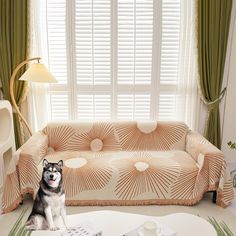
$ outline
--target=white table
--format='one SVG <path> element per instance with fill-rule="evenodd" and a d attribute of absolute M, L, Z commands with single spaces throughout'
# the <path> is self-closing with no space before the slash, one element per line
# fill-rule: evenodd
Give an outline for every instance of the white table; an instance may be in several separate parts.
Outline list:
<path fill-rule="evenodd" d="M 142 225 L 145 221 L 150 219 L 155 220 L 171 228 L 177 232 L 176 236 L 197 236 L 201 235 L 214 236 L 218 236 L 212 225 L 202 218 L 190 214 L 184 213 L 177 213 L 159 217 L 155 217 L 143 215 L 135 214 L 113 211 L 95 211 L 91 212 L 71 215 L 66 216 L 68 217 L 69 226 L 74 226 L 78 224 L 87 220 L 91 221 L 94 225 L 103 230 L 103 236 L 122 236 L 122 234 L 126 233 Z M 31 236 L 57 236 L 61 235 L 60 231 L 42 231 L 35 231 Z"/>

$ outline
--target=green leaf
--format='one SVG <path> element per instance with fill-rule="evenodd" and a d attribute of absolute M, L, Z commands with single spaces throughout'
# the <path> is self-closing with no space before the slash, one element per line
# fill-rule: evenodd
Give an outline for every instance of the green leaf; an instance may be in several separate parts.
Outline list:
<path fill-rule="evenodd" d="M 226 234 L 227 235 L 234 236 L 233 232 L 232 232 L 226 224 L 225 222 L 220 222 L 220 224 Z"/>
<path fill-rule="evenodd" d="M 23 225 L 22 220 L 27 210 L 26 208 L 25 210 L 23 210 L 15 223 L 9 233 L 8 236 L 30 236 L 32 232 L 31 231 L 27 231 L 25 228 L 24 223 Z"/>
<path fill-rule="evenodd" d="M 232 149 L 236 149 L 236 143 L 234 141 L 234 143 L 231 141 L 230 141 L 227 143 L 230 148 Z"/>
<path fill-rule="evenodd" d="M 208 217 L 209 224 L 210 223 L 211 223 L 213 227 L 214 227 L 216 231 L 218 236 L 235 236 L 226 224 L 225 222 L 217 222 L 217 220 L 213 217 Z"/>

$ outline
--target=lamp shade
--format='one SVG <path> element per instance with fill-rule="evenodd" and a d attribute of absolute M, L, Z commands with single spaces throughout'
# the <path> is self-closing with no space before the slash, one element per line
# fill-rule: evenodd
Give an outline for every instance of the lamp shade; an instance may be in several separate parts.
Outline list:
<path fill-rule="evenodd" d="M 43 64 L 40 63 L 36 63 L 31 65 L 30 66 L 26 71 L 20 78 L 19 80 L 29 81 L 33 82 L 48 83 L 56 83 L 57 81 L 53 75 L 50 72 Z"/>

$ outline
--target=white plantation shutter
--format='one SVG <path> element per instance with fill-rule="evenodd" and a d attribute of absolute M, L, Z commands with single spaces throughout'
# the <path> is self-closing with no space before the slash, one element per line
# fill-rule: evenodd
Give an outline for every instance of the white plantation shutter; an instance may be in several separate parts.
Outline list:
<path fill-rule="evenodd" d="M 141 0 L 137 1 L 129 0 L 118 0 L 118 44 L 118 74 L 117 76 L 118 84 L 133 84 L 131 85 L 140 84 L 151 84 L 152 46 L 153 18 L 153 0 Z"/>
<path fill-rule="evenodd" d="M 77 94 L 76 119 L 83 120 L 110 120 L 112 115 L 111 106 L 112 99 L 111 72 L 111 0 L 75 0 L 75 52 L 74 59 L 76 63 L 76 79 Z"/>
<path fill-rule="evenodd" d="M 179 114 L 185 112 L 185 108 L 182 104 L 184 100 L 179 94 L 181 58 L 181 34 L 184 30 L 181 24 L 182 5 L 189 1 L 173 0 L 73 0 L 69 1 L 63 0 L 47 0 L 47 13 L 48 59 L 50 69 L 60 83 L 50 86 L 51 119 L 108 120 L 112 119 L 129 120 L 137 119 L 144 120 L 150 119 L 171 120 L 180 120 Z"/>
<path fill-rule="evenodd" d="M 179 119 L 177 111 L 178 111 L 178 101 L 177 90 L 179 73 L 180 53 L 180 30 L 181 18 L 180 20 L 181 9 L 180 0 L 162 0 L 162 28 L 160 64 L 160 84 L 159 107 L 158 118 L 161 120 L 177 120 Z"/>
<path fill-rule="evenodd" d="M 69 118 L 69 111 L 68 106 L 69 108 L 68 98 L 68 94 L 65 92 L 60 92 L 58 93 L 55 92 L 51 93 L 51 119 L 54 120 L 68 120 Z"/>
<path fill-rule="evenodd" d="M 161 84 L 172 84 L 176 85 L 177 83 L 179 64 L 179 59 L 180 37 L 180 0 L 162 0 L 162 30 L 161 53 L 161 58 L 160 81 Z"/>
<path fill-rule="evenodd" d="M 75 3 L 75 40 L 76 48 L 75 52 L 76 68 L 76 76 L 78 84 L 101 85 L 111 84 L 111 0 L 76 0 Z"/>
<path fill-rule="evenodd" d="M 148 94 L 119 94 L 117 100 L 117 110 L 118 110 L 117 114 L 117 118 L 120 120 L 145 120 L 150 119 L 150 95 Z"/>
<path fill-rule="evenodd" d="M 98 94 L 94 95 L 90 94 L 86 94 L 80 95 L 81 94 L 77 95 L 77 111 L 78 111 L 77 115 L 77 119 L 80 120 L 107 120 L 111 119 L 111 99 L 110 95 L 102 95 Z"/>
<path fill-rule="evenodd" d="M 165 93 L 161 93 L 159 97 L 159 120 L 176 120 L 176 116 L 174 116 L 177 112 L 176 95 L 174 94 L 170 94 L 170 92 L 166 94 Z"/>
<path fill-rule="evenodd" d="M 69 103 L 68 79 L 67 72 L 67 52 L 66 23 L 66 0 L 58 0 L 54 1 L 50 0 L 47 3 L 47 30 L 48 40 L 47 42 L 49 62 L 49 68 L 59 83 L 50 85 L 50 94 L 51 118 L 53 120 L 67 120 L 70 118 Z"/>
<path fill-rule="evenodd" d="M 54 1 L 50 0 L 47 3 L 47 23 L 48 29 L 47 27 L 48 37 L 48 51 L 50 71 L 54 74 L 60 84 L 67 84 L 67 59 L 66 36 L 66 0 L 58 0 Z"/>
<path fill-rule="evenodd" d="M 153 0 L 141 0 L 137 1 L 129 0 L 118 0 L 117 11 L 117 85 L 117 112 L 116 119 L 151 119 L 151 99 L 150 101 L 152 74 L 152 52 L 153 14 Z"/>

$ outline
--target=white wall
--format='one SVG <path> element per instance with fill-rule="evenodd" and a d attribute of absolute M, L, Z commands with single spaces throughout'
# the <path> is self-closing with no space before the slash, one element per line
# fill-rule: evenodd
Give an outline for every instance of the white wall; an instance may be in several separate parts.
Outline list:
<path fill-rule="evenodd" d="M 231 48 L 229 47 L 229 59 L 228 64 L 226 61 L 226 70 L 225 83 L 227 86 L 227 92 L 225 100 L 224 115 L 222 121 L 222 131 L 223 129 L 222 136 L 222 151 L 224 152 L 226 159 L 228 163 L 236 163 L 236 150 L 232 150 L 228 147 L 227 143 L 231 140 L 235 142 L 236 142 L 236 27 L 235 16 L 232 23 L 231 33 L 232 31 L 232 42 L 229 42 L 229 46 L 231 45 Z M 235 6 L 233 9 L 234 11 L 234 16 L 235 14 Z M 223 88 L 224 84 L 222 87 Z"/>

